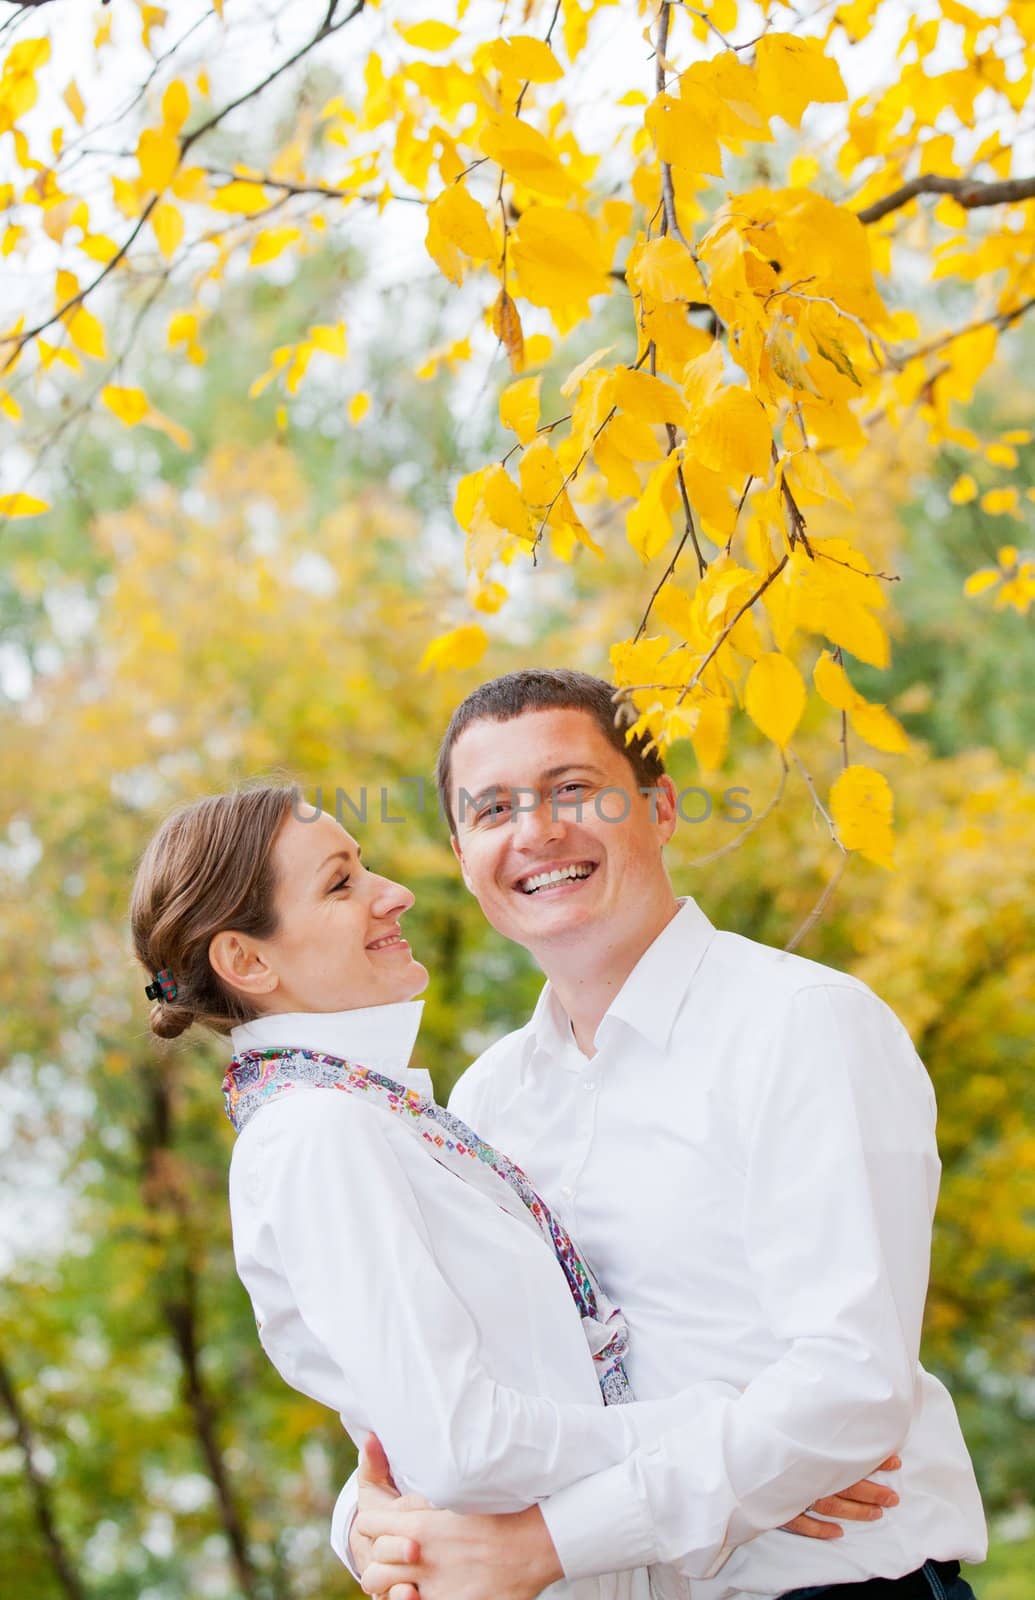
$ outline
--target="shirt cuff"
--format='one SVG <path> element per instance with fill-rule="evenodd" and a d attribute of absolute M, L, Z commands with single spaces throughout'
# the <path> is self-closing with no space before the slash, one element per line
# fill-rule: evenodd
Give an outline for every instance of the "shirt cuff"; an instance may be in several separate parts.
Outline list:
<path fill-rule="evenodd" d="M 648 1508 L 636 1492 L 626 1462 L 578 1481 L 541 1501 L 539 1506 L 565 1576 L 568 1581 L 649 1565 L 658 1559 Z"/>
<path fill-rule="evenodd" d="M 349 1542 L 349 1536 L 358 1511 L 358 1506 L 354 1478 L 350 1478 L 341 1492 L 335 1505 L 331 1524 L 330 1543 L 335 1553 L 358 1583 L 362 1577 L 353 1563 Z"/>

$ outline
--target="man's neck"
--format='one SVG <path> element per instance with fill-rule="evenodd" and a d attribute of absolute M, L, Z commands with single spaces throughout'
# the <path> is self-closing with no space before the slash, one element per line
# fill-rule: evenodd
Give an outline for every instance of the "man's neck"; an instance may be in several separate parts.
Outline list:
<path fill-rule="evenodd" d="M 595 1053 L 595 1038 L 599 1024 L 629 976 L 647 950 L 681 908 L 674 897 L 649 920 L 630 929 L 611 926 L 600 930 L 596 942 L 581 939 L 562 951 L 547 950 L 535 953 L 561 1006 L 570 1020 L 576 1043 L 584 1055 L 591 1058 Z"/>

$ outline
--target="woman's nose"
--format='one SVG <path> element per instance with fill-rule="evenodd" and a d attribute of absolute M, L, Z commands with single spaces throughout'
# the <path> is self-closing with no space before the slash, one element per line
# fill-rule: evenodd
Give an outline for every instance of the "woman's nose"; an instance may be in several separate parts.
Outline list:
<path fill-rule="evenodd" d="M 394 913 L 401 914 L 412 907 L 415 901 L 414 893 L 404 886 L 391 880 L 380 879 L 374 893 L 371 908 L 374 914 L 379 917 L 386 917 Z"/>

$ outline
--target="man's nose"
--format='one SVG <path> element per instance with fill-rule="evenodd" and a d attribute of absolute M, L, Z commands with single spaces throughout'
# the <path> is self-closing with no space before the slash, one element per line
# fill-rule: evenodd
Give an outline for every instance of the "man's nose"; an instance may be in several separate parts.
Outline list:
<path fill-rule="evenodd" d="M 510 822 L 514 835 L 514 841 L 517 848 L 530 849 L 545 841 L 563 836 L 566 824 L 552 793 L 548 792 L 540 796 L 529 789 L 516 792 Z"/>

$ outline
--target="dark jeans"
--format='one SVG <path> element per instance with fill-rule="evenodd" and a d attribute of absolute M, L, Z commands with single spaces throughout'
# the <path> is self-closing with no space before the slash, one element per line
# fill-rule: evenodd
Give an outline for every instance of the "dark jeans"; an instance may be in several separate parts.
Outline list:
<path fill-rule="evenodd" d="M 781 1600 L 830 1600 L 840 1596 L 845 1600 L 976 1600 L 972 1588 L 960 1575 L 959 1562 L 928 1561 L 919 1570 L 896 1579 L 875 1578 L 861 1582 L 796 1589 L 784 1595 Z"/>

